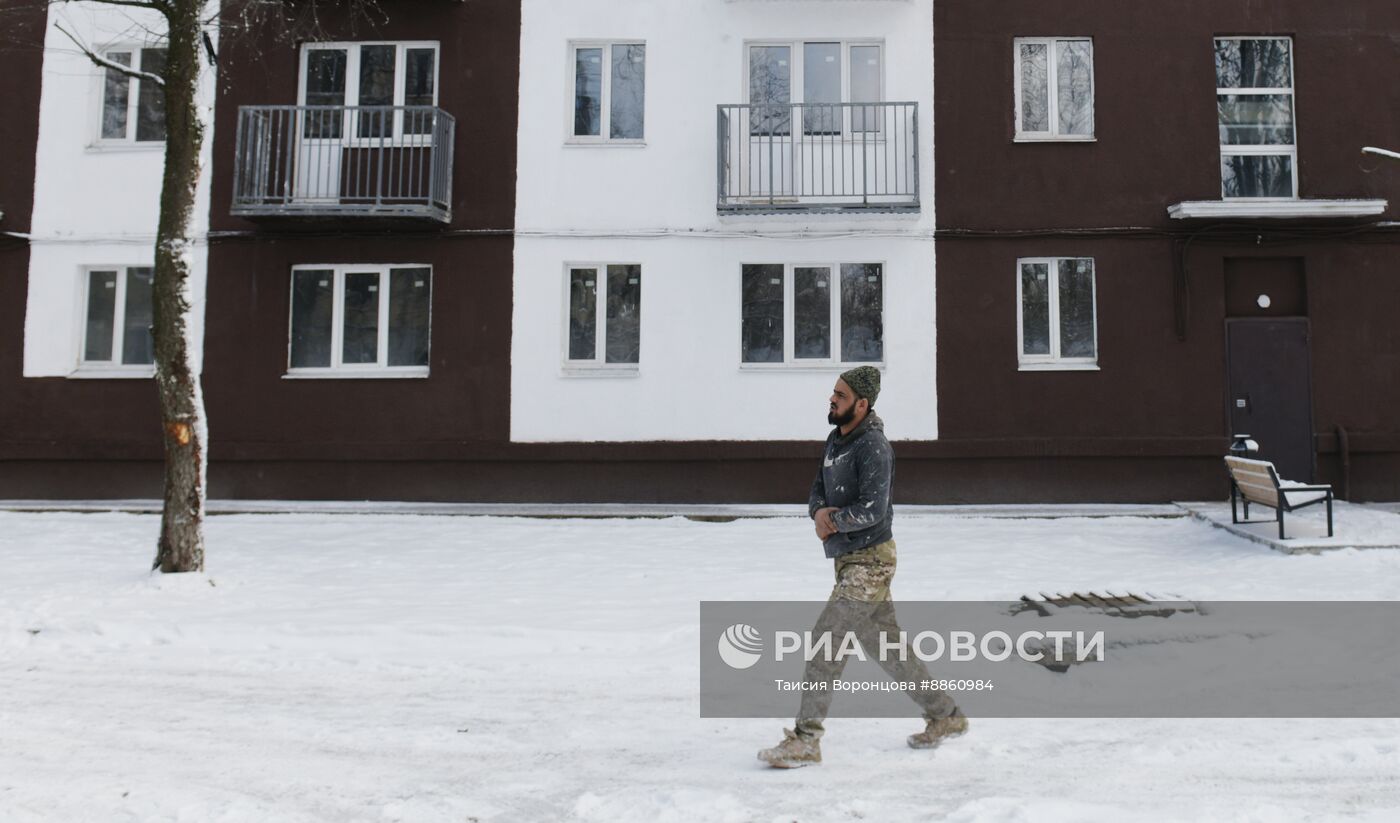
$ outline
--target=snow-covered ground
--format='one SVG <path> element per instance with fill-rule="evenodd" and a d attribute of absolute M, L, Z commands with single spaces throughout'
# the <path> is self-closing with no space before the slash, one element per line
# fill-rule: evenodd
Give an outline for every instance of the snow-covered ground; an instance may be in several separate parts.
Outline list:
<path fill-rule="evenodd" d="M 698 717 L 698 600 L 822 599 L 832 575 L 804 520 L 560 520 L 374 515 L 228 515 L 208 521 L 208 575 L 147 576 L 159 520 L 151 515 L 0 512 L 0 821 L 127 821 L 690 821 L 948 820 L 1010 822 L 1125 819 L 1199 821 L 1394 820 L 1400 807 L 1400 720 L 974 720 L 969 735 L 934 752 L 911 752 L 903 742 L 917 720 L 830 720 L 820 767 L 789 772 L 764 770 L 753 753 L 780 740 L 782 720 L 704 720 Z M 1186 518 L 1012 520 L 909 515 L 895 523 L 901 561 L 894 594 L 903 599 L 1007 599 L 1035 590 L 1165 590 L 1200 599 L 1400 599 L 1400 551 L 1373 550 L 1287 556 Z"/>

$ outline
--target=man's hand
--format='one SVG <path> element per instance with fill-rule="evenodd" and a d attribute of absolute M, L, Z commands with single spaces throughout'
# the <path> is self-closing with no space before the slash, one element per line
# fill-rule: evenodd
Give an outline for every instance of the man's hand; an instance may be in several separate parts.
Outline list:
<path fill-rule="evenodd" d="M 818 510 L 814 518 L 815 522 L 816 533 L 819 539 L 823 541 L 838 531 L 832 519 L 832 515 L 840 509 L 832 506 Z"/>

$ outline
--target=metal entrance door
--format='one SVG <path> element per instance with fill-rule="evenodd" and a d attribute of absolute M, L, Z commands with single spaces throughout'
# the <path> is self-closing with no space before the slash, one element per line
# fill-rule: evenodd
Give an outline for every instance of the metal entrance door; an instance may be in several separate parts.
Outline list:
<path fill-rule="evenodd" d="M 1259 457 L 1273 462 L 1283 479 L 1313 482 L 1315 453 L 1313 437 L 1310 367 L 1309 325 L 1307 318 L 1226 319 L 1229 392 L 1228 396 L 1231 433 L 1249 433 L 1260 445 Z"/>

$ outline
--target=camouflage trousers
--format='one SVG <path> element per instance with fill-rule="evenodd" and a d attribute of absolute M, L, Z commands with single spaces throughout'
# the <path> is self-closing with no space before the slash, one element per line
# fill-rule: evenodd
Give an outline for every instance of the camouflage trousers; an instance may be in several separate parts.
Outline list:
<path fill-rule="evenodd" d="M 880 636 L 897 637 L 900 631 L 889 589 L 896 569 L 896 547 L 893 539 L 835 558 L 835 586 L 813 630 L 814 637 L 830 631 L 835 648 L 848 632 L 855 636 L 868 658 L 875 657 L 888 675 L 897 682 L 914 684 L 907 693 L 921 707 L 925 719 L 944 717 L 952 713 L 956 705 L 946 692 L 916 688 L 919 683 L 931 678 L 927 668 L 913 655 L 889 654 L 879 661 Z M 801 735 L 818 738 L 824 733 L 824 720 L 828 713 L 836 681 L 840 680 L 846 661 L 844 657 L 828 660 L 819 653 L 806 666 L 804 680 L 810 683 L 826 682 L 826 688 L 804 690 L 795 730 Z"/>

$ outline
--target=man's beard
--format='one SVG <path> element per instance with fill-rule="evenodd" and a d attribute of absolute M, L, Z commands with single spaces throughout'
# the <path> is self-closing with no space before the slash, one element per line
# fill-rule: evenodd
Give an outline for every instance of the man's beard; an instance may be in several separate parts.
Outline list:
<path fill-rule="evenodd" d="M 827 419 L 829 424 L 837 426 L 844 426 L 853 421 L 856 413 L 855 403 L 852 405 L 844 415 L 837 415 L 835 411 L 829 411 Z"/>

